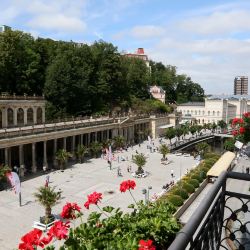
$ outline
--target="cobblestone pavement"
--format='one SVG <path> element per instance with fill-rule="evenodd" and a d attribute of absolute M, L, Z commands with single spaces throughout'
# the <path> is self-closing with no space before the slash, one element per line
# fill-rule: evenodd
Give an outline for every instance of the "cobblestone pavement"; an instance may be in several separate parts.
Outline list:
<path fill-rule="evenodd" d="M 118 163 L 118 161 L 113 162 L 112 170 L 110 170 L 106 161 L 100 158 L 96 159 L 92 159 L 82 164 L 76 164 L 71 166 L 63 172 L 57 171 L 50 174 L 50 185 L 62 190 L 62 199 L 60 203 L 51 209 L 54 214 L 59 214 L 63 205 L 67 202 L 78 202 L 82 207 L 86 200 L 86 196 L 94 191 L 103 192 L 102 206 L 110 205 L 116 207 L 120 206 L 124 210 L 130 210 L 126 207 L 134 201 L 132 199 L 128 193 L 120 193 L 119 189 L 119 185 L 121 181 L 129 179 L 134 179 L 137 186 L 133 192 L 136 200 L 144 199 L 142 189 L 152 185 L 152 190 L 150 190 L 150 198 L 155 193 L 162 193 L 162 186 L 174 179 L 171 176 L 171 170 L 174 170 L 175 180 L 186 173 L 187 169 L 194 167 L 197 163 L 191 156 L 179 156 L 169 153 L 168 158 L 171 163 L 167 165 L 163 165 L 159 162 L 162 157 L 160 153 L 150 153 L 146 141 L 139 147 L 138 145 L 128 149 L 129 152 L 115 153 L 116 158 L 123 156 L 129 161 L 123 161 Z M 17 247 L 20 237 L 31 229 L 34 221 L 38 221 L 40 216 L 44 216 L 44 209 L 35 200 L 33 194 L 38 187 L 45 184 L 45 175 L 43 175 L 24 182 L 22 182 L 22 206 L 19 207 L 18 197 L 10 190 L 0 192 L 0 250 L 4 250 L 13 249 Z M 134 178 L 127 171 L 127 166 L 131 164 L 133 173 L 137 168 L 135 164 L 131 163 L 131 159 L 136 150 L 147 155 L 147 163 L 144 169 L 149 172 L 149 176 L 145 178 L 139 179 Z M 90 206 L 90 211 L 83 209 L 85 217 L 96 208 Z M 117 177 L 117 169 L 120 166 L 123 177 Z M 155 146 L 159 146 L 158 140 L 155 140 Z M 111 194 L 107 191 L 114 191 Z"/>

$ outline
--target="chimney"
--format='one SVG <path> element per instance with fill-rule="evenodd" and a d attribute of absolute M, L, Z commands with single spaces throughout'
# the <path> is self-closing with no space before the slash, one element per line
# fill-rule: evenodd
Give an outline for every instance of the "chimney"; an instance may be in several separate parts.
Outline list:
<path fill-rule="evenodd" d="M 144 54 L 144 48 L 138 48 L 137 50 L 137 54 Z"/>

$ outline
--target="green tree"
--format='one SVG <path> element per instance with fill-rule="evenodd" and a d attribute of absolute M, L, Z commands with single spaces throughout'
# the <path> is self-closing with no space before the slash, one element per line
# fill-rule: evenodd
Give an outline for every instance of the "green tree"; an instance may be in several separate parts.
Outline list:
<path fill-rule="evenodd" d="M 166 146 L 168 145 L 162 144 L 159 149 L 160 153 L 163 155 L 163 159 L 166 160 L 167 159 L 166 156 L 170 151 L 168 147 Z"/>
<path fill-rule="evenodd" d="M 234 152 L 235 148 L 235 144 L 234 146 L 235 142 L 235 139 L 231 138 L 229 139 L 228 139 L 225 141 L 223 146 L 225 150 L 229 151 Z"/>
<path fill-rule="evenodd" d="M 180 127 L 175 129 L 176 135 L 178 139 L 179 141 L 180 139 L 180 138 L 183 134 L 183 129 L 184 128 Z"/>
<path fill-rule="evenodd" d="M 132 159 L 133 163 L 134 163 L 138 166 L 137 173 L 137 174 L 142 173 L 143 173 L 143 169 L 142 169 L 146 163 L 147 161 L 146 162 L 146 157 L 145 155 L 141 153 L 142 154 L 137 154 L 133 156 L 133 161 Z"/>
<path fill-rule="evenodd" d="M 171 141 L 176 135 L 176 132 L 174 128 L 168 128 L 167 130 L 166 128 L 165 134 L 165 138 L 169 139 L 170 140 L 170 144 L 172 144 Z"/>
<path fill-rule="evenodd" d="M 192 135 L 193 136 L 197 131 L 197 126 L 195 125 L 191 125 L 193 126 L 190 126 L 189 130 Z"/>
<path fill-rule="evenodd" d="M 117 136 L 113 138 L 113 140 L 115 148 L 120 148 L 124 147 L 125 139 L 123 136 Z"/>
<path fill-rule="evenodd" d="M 201 143 L 196 144 L 195 148 L 199 153 L 202 158 L 204 158 L 204 155 L 210 151 L 211 149 L 211 148 L 209 144 L 205 142 L 201 142 Z"/>
<path fill-rule="evenodd" d="M 76 155 L 81 164 L 84 160 L 84 156 L 88 153 L 88 148 L 86 146 L 78 144 L 80 145 L 77 146 Z"/>
<path fill-rule="evenodd" d="M 227 126 L 226 122 L 223 120 L 219 120 L 217 124 L 218 124 L 218 125 L 221 129 L 225 129 Z"/>
<path fill-rule="evenodd" d="M 212 123 L 211 127 L 213 132 L 215 132 L 215 131 L 217 127 L 218 126 L 214 123 Z"/>
<path fill-rule="evenodd" d="M 72 157 L 72 154 L 68 152 L 64 149 L 59 149 L 56 153 L 56 160 L 58 161 L 58 165 L 59 165 L 61 170 L 63 170 L 68 159 L 68 158 Z"/>
<path fill-rule="evenodd" d="M 97 158 L 99 153 L 101 152 L 102 146 L 99 142 L 92 142 L 90 145 L 90 150 L 92 154 L 92 156 Z"/>
<path fill-rule="evenodd" d="M 55 187 L 49 187 L 51 186 L 45 187 L 46 186 L 41 186 L 35 194 L 34 192 L 34 195 L 37 200 L 45 209 L 45 217 L 44 221 L 46 225 L 47 224 L 52 220 L 54 219 L 51 213 L 51 208 L 57 204 L 58 204 L 60 199 L 61 199 L 61 191 L 55 191 Z"/>

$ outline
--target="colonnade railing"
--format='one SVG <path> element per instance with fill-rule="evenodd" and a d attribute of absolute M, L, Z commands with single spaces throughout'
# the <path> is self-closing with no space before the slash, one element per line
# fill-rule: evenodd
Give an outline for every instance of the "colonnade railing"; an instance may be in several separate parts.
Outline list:
<path fill-rule="evenodd" d="M 52 123 L 48 123 L 33 125 L 25 126 L 16 128 L 12 128 L 0 129 L 0 139 L 12 138 L 17 137 L 34 134 L 37 134 L 53 132 L 57 131 L 74 129 L 78 128 L 82 128 L 96 126 L 108 124 L 118 124 L 127 119 L 127 118 L 131 118 L 135 120 L 141 119 L 145 119 L 150 117 L 149 115 L 145 115 L 143 116 L 139 116 L 117 117 L 114 118 L 112 117 L 105 117 L 95 118 L 89 117 L 81 120 L 79 119 L 73 119 L 69 121 L 63 121 Z"/>

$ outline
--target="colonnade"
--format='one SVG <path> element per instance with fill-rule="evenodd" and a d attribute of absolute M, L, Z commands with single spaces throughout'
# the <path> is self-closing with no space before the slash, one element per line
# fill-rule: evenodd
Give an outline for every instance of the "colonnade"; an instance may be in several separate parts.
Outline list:
<path fill-rule="evenodd" d="M 29 172 L 35 173 L 38 170 L 42 170 L 44 167 L 49 168 L 54 168 L 57 166 L 56 153 L 59 149 L 64 149 L 67 151 L 72 153 L 74 159 L 75 152 L 78 145 L 84 145 L 88 147 L 91 143 L 95 141 L 102 142 L 107 140 L 112 139 L 117 136 L 123 136 L 127 144 L 134 143 L 134 141 L 136 130 L 140 129 L 142 130 L 148 128 L 149 124 L 147 123 L 141 123 L 143 124 L 129 125 L 125 126 L 107 130 L 95 131 L 82 134 L 79 134 L 61 138 L 57 138 L 24 144 L 2 149 L 0 154 L 1 162 L 12 167 L 16 166 L 20 167 L 20 176 L 24 175 L 24 171 L 25 167 Z"/>

